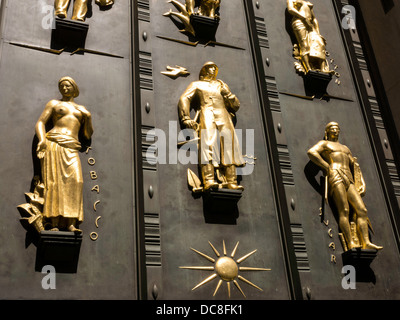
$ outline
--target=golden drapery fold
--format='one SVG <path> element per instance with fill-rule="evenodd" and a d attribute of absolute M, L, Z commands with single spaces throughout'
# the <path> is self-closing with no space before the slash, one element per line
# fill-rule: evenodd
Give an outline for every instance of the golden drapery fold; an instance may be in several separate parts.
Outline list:
<path fill-rule="evenodd" d="M 78 223 L 83 222 L 83 179 L 79 154 L 81 146 L 80 142 L 69 136 L 57 133 L 49 132 L 46 135 L 46 150 L 44 159 L 42 161 L 42 176 L 45 188 L 44 191 L 44 201 L 43 216 L 46 218 L 53 218 L 60 217 L 77 219 Z"/>

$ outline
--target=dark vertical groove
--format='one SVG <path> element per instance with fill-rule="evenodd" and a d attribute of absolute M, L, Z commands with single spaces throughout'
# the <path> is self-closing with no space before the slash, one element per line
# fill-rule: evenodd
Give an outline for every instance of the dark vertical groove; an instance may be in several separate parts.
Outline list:
<path fill-rule="evenodd" d="M 255 15 L 252 3 L 252 0 L 244 0 L 246 14 L 253 60 L 254 64 L 263 119 L 265 136 L 267 141 L 267 152 L 270 158 L 271 169 L 271 173 L 273 181 L 273 186 L 275 190 L 274 196 L 278 212 L 278 217 L 282 243 L 284 251 L 285 263 L 287 274 L 288 283 L 291 299 L 299 300 L 303 298 L 299 273 L 298 272 L 294 247 L 291 232 L 289 214 L 287 205 L 283 180 L 280 168 L 278 153 L 276 146 L 277 144 L 274 129 L 273 119 L 267 94 L 267 90 L 265 80 L 265 74 L 263 66 L 261 51 L 258 43 L 257 30 L 255 23 Z"/>
<path fill-rule="evenodd" d="M 137 271 L 137 292 L 139 300 L 147 300 L 147 286 L 146 263 L 145 243 L 144 232 L 144 198 L 143 181 L 142 158 L 141 108 L 140 89 L 139 64 L 139 43 L 138 6 L 138 0 L 131 0 L 131 50 L 132 78 L 132 93 L 133 115 L 133 157 L 134 161 L 133 165 L 134 175 L 134 194 L 135 206 L 133 214 L 135 215 L 136 227 Z"/>
<path fill-rule="evenodd" d="M 353 79 L 360 104 L 363 117 L 371 147 L 383 192 L 384 197 L 389 214 L 398 249 L 400 251 L 400 223 L 399 208 L 391 180 L 386 163 L 383 149 L 371 109 L 368 94 L 364 83 L 364 79 L 360 69 L 355 51 L 351 48 L 352 40 L 349 30 L 344 30 L 341 26 L 341 9 L 342 7 L 341 0 L 333 0 L 333 3 L 337 17 L 341 34 L 351 70 Z M 356 19 L 357 25 L 357 30 L 363 30 L 365 27 L 364 21 L 362 20 L 361 11 L 355 0 L 352 4 L 357 8 L 357 15 Z M 374 53 L 370 51 L 365 56 L 370 56 Z"/>

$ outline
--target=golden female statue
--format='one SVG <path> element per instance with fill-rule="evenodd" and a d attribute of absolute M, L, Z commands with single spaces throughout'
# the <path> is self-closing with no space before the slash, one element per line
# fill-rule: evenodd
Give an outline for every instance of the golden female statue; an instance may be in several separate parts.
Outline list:
<path fill-rule="evenodd" d="M 327 124 L 325 131 L 325 139 L 320 141 L 308 151 L 309 158 L 323 170 L 327 178 L 326 181 L 329 192 L 337 208 L 339 217 L 339 227 L 344 236 L 345 244 L 345 248 L 349 249 L 360 247 L 359 241 L 363 249 L 373 249 L 378 250 L 383 248 L 372 243 L 369 238 L 369 219 L 367 215 L 367 210 L 361 196 L 365 193 L 365 184 L 362 178 L 357 159 L 353 157 L 348 147 L 338 142 L 340 128 L 336 122 L 331 122 Z M 350 220 L 355 223 L 356 229 L 356 233 L 352 233 Z M 354 210 L 354 216 L 350 219 L 350 205 Z"/>
<path fill-rule="evenodd" d="M 71 77 L 62 77 L 58 84 L 62 99 L 48 102 L 36 125 L 36 134 L 39 140 L 37 148 L 37 156 L 41 160 L 42 176 L 44 187 L 43 196 L 44 200 L 43 209 L 43 218 L 50 222 L 53 231 L 57 231 L 61 228 L 76 232 L 82 232 L 75 227 L 83 221 L 83 180 L 79 152 L 81 145 L 79 141 L 79 133 L 82 132 L 84 138 L 89 140 L 93 133 L 91 114 L 82 106 L 77 104 L 73 101 L 79 94 L 79 88 Z M 49 122 L 54 126 L 46 133 L 46 127 Z"/>
<path fill-rule="evenodd" d="M 218 188 L 219 184 L 215 179 L 215 169 L 218 169 L 217 175 L 222 183 L 222 187 L 238 190 L 245 189 L 237 183 L 236 166 L 243 166 L 245 163 L 242 156 L 240 147 L 233 123 L 232 118 L 238 110 L 240 106 L 239 100 L 230 90 L 226 83 L 221 80 L 217 79 L 218 68 L 214 62 L 207 62 L 203 66 L 200 72 L 198 81 L 192 82 L 181 96 L 178 106 L 179 110 L 179 117 L 184 126 L 200 132 L 200 159 L 203 182 L 203 189 Z M 197 113 L 196 119 L 191 119 L 190 114 L 191 107 L 195 109 Z"/>
<path fill-rule="evenodd" d="M 326 40 L 320 33 L 319 24 L 314 14 L 313 9 L 314 5 L 310 2 L 303 0 L 287 0 L 288 11 L 292 16 L 292 29 L 295 35 L 297 42 L 294 46 L 294 57 L 300 61 L 300 63 L 295 63 L 297 69 L 307 74 L 310 70 L 328 73 L 334 73 L 334 71 L 329 70 L 329 66 L 326 60 Z"/>

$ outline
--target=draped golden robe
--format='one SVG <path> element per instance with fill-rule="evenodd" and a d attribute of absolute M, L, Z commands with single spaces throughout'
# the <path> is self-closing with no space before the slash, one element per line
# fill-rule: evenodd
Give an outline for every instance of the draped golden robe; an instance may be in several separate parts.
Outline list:
<path fill-rule="evenodd" d="M 44 159 L 42 161 L 42 176 L 45 188 L 44 191 L 44 201 L 43 216 L 46 218 L 53 218 L 60 217 L 77 219 L 79 223 L 83 221 L 83 179 L 79 154 L 81 146 L 80 142 L 70 136 L 49 132 L 46 135 L 46 151 Z"/>

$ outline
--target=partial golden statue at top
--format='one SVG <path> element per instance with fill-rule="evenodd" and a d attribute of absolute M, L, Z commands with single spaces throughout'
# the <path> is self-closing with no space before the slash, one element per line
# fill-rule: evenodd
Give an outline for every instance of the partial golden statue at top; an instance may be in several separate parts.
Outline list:
<path fill-rule="evenodd" d="M 190 0 L 186 0 L 185 2 L 187 10 L 190 15 L 193 14 L 197 14 L 203 16 L 205 16 L 211 18 L 218 18 L 217 11 L 220 5 L 221 0 Z M 197 6 L 198 8 L 197 12 L 194 11 Z"/>
<path fill-rule="evenodd" d="M 219 11 L 221 0 L 185 0 L 185 4 L 175 0 L 169 0 L 168 2 L 173 4 L 179 12 L 174 12 L 171 10 L 163 15 L 165 16 L 178 18 L 183 23 L 183 27 L 180 31 L 194 36 L 207 37 L 212 38 L 215 34 L 220 18 Z"/>
<path fill-rule="evenodd" d="M 89 0 L 55 0 L 55 15 L 60 18 L 67 18 L 67 14 L 68 8 L 71 2 L 73 2 L 73 12 L 71 20 L 74 20 L 83 22 L 85 21 L 88 9 L 88 4 Z M 102 7 L 110 6 L 114 4 L 114 0 L 96 0 L 96 4 Z"/>
<path fill-rule="evenodd" d="M 311 2 L 303 0 L 287 0 L 287 6 L 289 14 L 292 16 L 291 27 L 297 41 L 294 45 L 293 50 L 293 54 L 296 60 L 295 65 L 297 71 L 301 73 L 307 74 L 311 71 L 320 72 L 330 74 L 335 74 L 335 71 L 330 70 L 327 58 L 326 46 L 327 42 L 325 38 L 321 35 L 318 21 L 314 14 L 313 8 L 314 6 Z"/>
<path fill-rule="evenodd" d="M 41 164 L 41 177 L 35 177 L 35 192 L 26 194 L 30 199 L 30 203 L 24 204 L 19 207 L 25 210 L 26 215 L 25 220 L 39 232 L 45 230 L 55 231 L 64 230 L 81 233 L 77 226 L 83 221 L 83 178 L 79 153 L 81 146 L 80 138 L 90 140 L 93 133 L 91 114 L 84 106 L 76 104 L 74 100 L 79 94 L 79 89 L 75 81 L 70 77 L 64 77 L 59 80 L 58 86 L 62 97 L 48 102 L 45 107 L 35 126 L 38 143 L 36 152 Z"/>
<path fill-rule="evenodd" d="M 311 161 L 320 167 L 323 171 L 326 178 L 325 183 L 325 197 L 330 196 L 335 205 L 338 215 L 342 243 L 345 251 L 355 248 L 378 250 L 383 248 L 370 242 L 369 231 L 371 224 L 367 214 L 367 210 L 362 198 L 366 190 L 366 186 L 357 159 L 352 154 L 349 148 L 339 142 L 339 138 L 340 128 L 338 123 L 331 122 L 326 125 L 325 132 L 325 138 L 308 150 L 308 155 Z"/>

